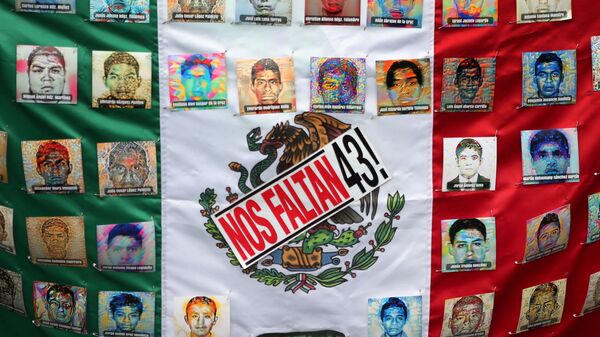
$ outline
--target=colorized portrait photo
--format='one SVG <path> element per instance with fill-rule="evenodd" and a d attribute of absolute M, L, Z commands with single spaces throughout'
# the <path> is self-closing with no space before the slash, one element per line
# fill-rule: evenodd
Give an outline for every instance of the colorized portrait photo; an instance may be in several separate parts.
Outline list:
<path fill-rule="evenodd" d="M 57 193 L 61 194 L 74 193 L 85 193 L 83 174 L 83 170 L 81 148 L 81 139 L 65 139 L 60 140 L 25 141 L 21 142 L 23 158 L 23 166 L 26 184 L 28 193 L 32 194 L 43 193 Z"/>
<path fill-rule="evenodd" d="M 151 105 L 152 73 L 152 53 L 142 52 L 98 51 L 92 51 L 92 62 L 93 66 L 92 83 L 92 108 L 123 108 L 132 109 L 136 108 L 145 109 L 150 109 Z"/>
<path fill-rule="evenodd" d="M 563 250 L 567 248 L 569 237 L 571 220 L 570 205 L 566 205 L 545 213 L 527 221 L 527 240 L 523 262 L 529 262 Z"/>
<path fill-rule="evenodd" d="M 230 304 L 229 297 L 225 296 L 212 296 L 196 295 L 198 296 L 176 297 L 173 304 L 173 315 L 172 320 L 175 330 L 175 337 L 203 337 L 207 336 L 216 337 L 232 337 L 230 325 Z"/>
<path fill-rule="evenodd" d="M 494 293 L 487 293 L 481 294 L 449 299 L 445 300 L 444 313 L 444 319 L 442 327 L 441 337 L 488 337 L 492 318 L 494 303 Z"/>
<path fill-rule="evenodd" d="M 34 313 L 35 317 L 34 321 L 44 327 L 49 327 L 69 331 L 74 333 L 87 334 L 86 318 L 87 296 L 87 292 L 86 288 L 75 286 L 46 282 L 34 281 L 33 287 Z"/>
<path fill-rule="evenodd" d="M 145 337 L 154 337 L 155 315 L 155 294 L 152 292 L 140 292 L 100 291 L 98 297 L 98 312 L 99 332 L 102 337 L 118 337 L 122 336 Z"/>
<path fill-rule="evenodd" d="M 576 104 L 577 84 L 576 50 L 560 50 L 558 51 L 536 52 L 527 52 L 523 53 L 523 70 L 522 105 L 527 107 L 534 106 Z"/>
<path fill-rule="evenodd" d="M 404 297 L 368 298 L 368 330 L 367 337 L 393 336 L 406 337 L 422 337 L 422 300 L 421 296 L 408 296 Z"/>
<path fill-rule="evenodd" d="M 294 77 L 294 66 L 292 57 L 283 57 L 279 58 L 268 58 L 245 60 L 237 60 L 238 88 L 241 114 L 256 114 L 290 112 L 296 112 L 296 106 L 295 88 Z"/>
<path fill-rule="evenodd" d="M 442 90 L 441 110 L 449 112 L 488 112 L 493 111 L 493 105 L 495 93 L 496 62 L 495 58 L 444 58 Z"/>
<path fill-rule="evenodd" d="M 574 182 L 579 182 L 579 158 L 578 133 L 576 128 L 571 128 L 567 129 L 559 129 L 531 130 L 521 131 L 521 145 L 523 168 L 523 184 L 527 185 L 557 183 Z"/>
<path fill-rule="evenodd" d="M 366 59 L 311 57 L 311 91 L 310 100 L 312 112 L 342 113 L 364 113 L 364 109 L 366 80 Z"/>
<path fill-rule="evenodd" d="M 31 259 L 31 263 L 75 267 L 87 267 L 87 259 L 85 243 L 85 231 L 84 220 L 82 216 L 65 216 L 61 217 L 26 217 L 27 234 Z"/>
<path fill-rule="evenodd" d="M 476 271 L 483 270 L 496 270 L 496 229 L 494 216 L 485 218 L 473 218 L 442 220 L 441 226 L 442 232 L 442 272 Z"/>
<path fill-rule="evenodd" d="M 430 59 L 410 59 L 408 60 L 398 60 L 376 61 L 376 76 L 378 111 L 378 115 L 416 114 L 419 113 L 431 113 L 431 80 Z"/>
<path fill-rule="evenodd" d="M 149 141 L 130 141 L 132 142 L 97 143 L 100 196 L 151 195 L 156 195 L 158 191 L 156 147 L 155 142 Z"/>
<path fill-rule="evenodd" d="M 154 225 L 153 221 L 145 222 L 102 225 L 97 226 L 98 265 L 101 270 L 131 272 L 151 272 L 155 271 L 156 259 L 155 247 L 156 243 Z"/>
<path fill-rule="evenodd" d="M 178 108 L 183 109 L 188 108 L 204 110 L 207 109 L 226 108 L 227 104 L 227 75 L 225 57 L 225 53 L 214 53 L 210 54 L 190 54 L 172 55 L 168 56 L 169 70 L 169 91 L 171 104 L 172 108 Z"/>
<path fill-rule="evenodd" d="M 78 82 L 77 71 L 77 48 L 45 46 L 27 45 L 17 45 L 17 58 L 16 71 L 17 79 L 16 98 L 17 102 L 28 103 L 55 104 L 77 104 L 77 86 Z"/>
<path fill-rule="evenodd" d="M 423 10 L 423 0 L 368 0 L 367 25 L 369 26 L 392 27 L 421 28 L 422 24 Z"/>
<path fill-rule="evenodd" d="M 516 332 L 518 333 L 546 326 L 560 323 L 564 308 L 565 297 L 567 278 L 558 280 L 523 289 L 519 319 L 519 321 Z"/>

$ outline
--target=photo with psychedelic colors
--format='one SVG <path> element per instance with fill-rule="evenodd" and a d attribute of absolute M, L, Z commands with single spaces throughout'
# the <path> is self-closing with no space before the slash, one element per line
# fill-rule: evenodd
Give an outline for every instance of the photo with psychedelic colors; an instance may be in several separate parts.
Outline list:
<path fill-rule="evenodd" d="M 559 129 L 531 130 L 521 131 L 521 145 L 523 168 L 523 184 L 526 185 L 556 183 L 575 182 L 579 182 L 579 160 L 578 133 L 576 128 L 571 128 L 567 129 Z"/>
<path fill-rule="evenodd" d="M 365 59 L 341 58 L 311 57 L 311 91 L 310 100 L 312 112 L 343 113 L 364 113 L 364 109 L 366 81 L 366 66 Z"/>
<path fill-rule="evenodd" d="M 153 221 L 144 222 L 103 225 L 97 226 L 98 265 L 101 270 L 131 272 L 150 272 L 155 271 L 156 260 L 155 251 L 155 234 Z"/>
<path fill-rule="evenodd" d="M 405 297 L 372 298 L 368 299 L 368 309 L 367 313 L 368 327 L 367 337 L 396 336 L 422 337 L 422 296 L 407 296 Z"/>
<path fill-rule="evenodd" d="M 58 329 L 67 330 L 71 332 L 82 334 L 86 334 L 86 320 L 87 292 L 86 288 L 75 286 L 46 282 L 34 281 L 33 288 L 34 312 L 34 321 L 38 324 L 44 327 L 50 327 Z"/>
<path fill-rule="evenodd" d="M 557 51 L 535 52 L 524 52 L 522 61 L 523 63 L 522 105 L 526 107 L 537 106 L 575 104 L 577 91 L 577 83 L 576 50 L 559 50 Z"/>
<path fill-rule="evenodd" d="M 495 26 L 497 25 L 498 17 L 498 0 L 443 0 L 443 26 L 448 27 L 472 27 Z"/>
<path fill-rule="evenodd" d="M 527 240 L 523 262 L 527 262 L 538 259 L 563 250 L 567 248 L 569 237 L 571 220 L 570 205 L 565 205 L 536 217 L 527 221 Z"/>
<path fill-rule="evenodd" d="M 85 193 L 84 187 L 83 170 L 81 148 L 81 139 L 65 139 L 60 140 L 24 141 L 21 144 L 23 159 L 23 166 L 27 190 L 29 194 L 44 193 Z"/>
<path fill-rule="evenodd" d="M 99 331 L 101 337 L 120 337 L 124 336 L 139 337 L 154 337 L 155 295 L 153 292 L 132 292 L 110 291 L 100 291 L 98 297 L 98 313 Z"/>
<path fill-rule="evenodd" d="M 495 94 L 496 58 L 444 58 L 442 91 L 441 110 L 449 112 L 488 112 L 493 111 L 493 103 Z"/>
<path fill-rule="evenodd" d="M 494 304 L 494 293 L 473 295 L 445 300 L 444 311 L 444 318 L 442 328 L 441 337 L 487 337 L 490 329 Z"/>
<path fill-rule="evenodd" d="M 48 46 L 26 45 L 17 45 L 17 52 L 16 75 L 17 84 L 16 91 L 16 102 L 29 103 L 56 104 L 77 104 L 77 86 L 78 82 L 77 71 L 77 48 Z"/>
<path fill-rule="evenodd" d="M 430 59 L 411 59 L 409 60 L 398 60 L 376 61 L 376 76 L 378 111 L 378 115 L 414 114 L 431 112 L 431 84 Z"/>
<path fill-rule="evenodd" d="M 422 24 L 423 10 L 423 0 L 368 0 L 367 25 L 370 26 L 395 27 L 417 28 L 421 28 Z"/>
<path fill-rule="evenodd" d="M 131 23 L 150 23 L 150 13 L 149 0 L 90 0 L 90 22 L 108 22 Z"/>
<path fill-rule="evenodd" d="M 202 110 L 220 108 L 226 108 L 227 104 L 227 77 L 225 57 L 225 53 L 213 53 L 211 54 L 190 54 L 172 55 L 168 56 L 169 90 L 171 104 L 172 108 L 189 108 Z"/>
<path fill-rule="evenodd" d="M 488 217 L 486 218 L 472 218 L 445 220 L 442 221 L 442 272 L 474 271 L 483 270 L 494 270 L 496 267 L 496 238 L 495 217 Z"/>

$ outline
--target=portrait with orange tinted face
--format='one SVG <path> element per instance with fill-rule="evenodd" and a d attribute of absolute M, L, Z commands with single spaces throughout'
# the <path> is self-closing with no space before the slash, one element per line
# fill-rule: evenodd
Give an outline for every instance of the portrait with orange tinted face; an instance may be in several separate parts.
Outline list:
<path fill-rule="evenodd" d="M 84 223 L 83 217 L 77 216 L 68 216 L 64 217 L 26 217 L 27 234 L 31 259 L 34 264 L 43 264 L 78 267 L 87 267 L 87 261 L 85 245 Z"/>
<path fill-rule="evenodd" d="M 445 302 L 444 319 L 444 323 L 442 327 L 441 337 L 452 337 L 469 336 L 486 337 L 488 336 L 491 323 L 494 303 L 494 293 L 473 295 L 457 298 L 447 299 Z"/>
<path fill-rule="evenodd" d="M 296 101 L 295 92 L 293 59 L 290 57 L 282 57 L 280 58 L 269 58 L 245 60 L 239 60 L 237 63 L 238 86 L 241 114 L 255 114 L 285 112 L 292 112 L 296 111 Z"/>
<path fill-rule="evenodd" d="M 429 59 L 413 59 L 409 60 L 376 61 L 376 74 L 378 110 L 379 115 L 427 113 L 431 113 L 431 92 L 430 63 Z"/>
<path fill-rule="evenodd" d="M 517 333 L 546 326 L 560 323 L 563 313 L 564 307 L 567 278 L 558 280 L 523 289 L 519 322 L 516 331 Z"/>
<path fill-rule="evenodd" d="M 360 25 L 360 0 L 305 0 L 305 24 L 310 25 L 352 25 L 356 26 Z"/>

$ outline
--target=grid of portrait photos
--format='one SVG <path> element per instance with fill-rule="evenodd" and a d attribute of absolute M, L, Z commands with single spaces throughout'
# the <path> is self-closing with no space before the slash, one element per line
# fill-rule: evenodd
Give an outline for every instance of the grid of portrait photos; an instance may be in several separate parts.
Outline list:
<path fill-rule="evenodd" d="M 154 224 L 152 220 L 147 222 L 116 224 L 102 225 L 97 226 L 98 269 L 105 271 L 146 272 L 151 272 L 156 270 L 156 257 L 155 248 L 156 244 Z"/>
<path fill-rule="evenodd" d="M 472 295 L 456 298 L 446 299 L 444 307 L 444 316 L 442 328 L 441 337 L 488 337 L 490 329 L 494 305 L 494 293 L 487 293 L 483 294 Z"/>
<path fill-rule="evenodd" d="M 401 336 L 422 337 L 422 296 L 399 296 L 397 297 L 375 298 L 368 298 L 368 304 L 367 321 L 368 337 L 393 336 Z"/>
<path fill-rule="evenodd" d="M 441 111 L 456 112 L 488 112 L 493 110 L 493 103 L 495 92 L 496 62 L 495 58 L 444 58 Z"/>
<path fill-rule="evenodd" d="M 523 289 L 518 326 L 516 332 L 522 332 L 537 328 L 560 323 L 563 315 L 567 278 L 549 282 Z"/>
<path fill-rule="evenodd" d="M 227 337 L 231 336 L 230 317 L 230 298 L 226 296 L 193 295 L 189 296 L 174 297 L 172 311 L 173 314 L 171 318 L 176 336 L 188 336 L 192 335 L 203 336 L 220 336 Z"/>
<path fill-rule="evenodd" d="M 29 194 L 45 193 L 85 193 L 81 147 L 81 139 L 64 139 L 59 140 L 23 141 L 21 146 L 23 157 L 23 166 L 27 191 Z"/>
<path fill-rule="evenodd" d="M 41 264 L 76 267 L 87 267 L 87 260 L 85 242 L 85 229 L 83 216 L 63 216 L 61 217 L 26 217 L 27 234 L 31 259 L 32 263 L 37 264 Z"/>
<path fill-rule="evenodd" d="M 152 69 L 152 57 L 150 52 L 97 51 L 93 50 L 92 53 L 92 108 L 105 108 L 109 109 L 118 108 L 135 109 L 133 108 L 147 109 L 151 109 Z"/>
<path fill-rule="evenodd" d="M 83 287 L 38 281 L 34 281 L 33 286 L 34 313 L 36 324 L 46 327 L 51 327 L 81 334 L 87 334 L 87 318 L 86 314 L 87 302 L 87 289 Z"/>
<path fill-rule="evenodd" d="M 17 78 L 17 83 L 16 98 L 17 102 L 28 103 L 67 104 L 77 104 L 77 48 L 27 45 L 17 45 L 17 66 L 16 70 Z"/>
<path fill-rule="evenodd" d="M 578 135 L 576 128 L 567 128 L 563 129 L 527 130 L 521 131 L 521 146 L 523 169 L 523 184 L 528 185 L 573 182 L 579 182 L 579 158 Z"/>
<path fill-rule="evenodd" d="M 155 294 L 152 292 L 130 292 L 108 291 L 100 291 L 98 297 L 98 330 L 101 337 L 117 337 L 121 336 L 144 337 L 154 337 L 155 315 Z"/>
<path fill-rule="evenodd" d="M 496 226 L 494 217 L 488 217 L 484 218 L 470 218 L 443 220 L 441 224 L 442 234 L 442 272 L 476 271 L 483 270 L 492 270 L 496 269 Z"/>
<path fill-rule="evenodd" d="M 495 190 L 497 157 L 496 137 L 476 137 L 472 138 L 444 138 L 443 184 L 441 190 L 445 192 L 452 191 L 466 191 Z"/>

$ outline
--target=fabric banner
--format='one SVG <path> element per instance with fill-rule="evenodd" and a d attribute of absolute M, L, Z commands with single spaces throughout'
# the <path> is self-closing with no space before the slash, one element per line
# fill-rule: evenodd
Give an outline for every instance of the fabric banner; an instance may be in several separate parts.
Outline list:
<path fill-rule="evenodd" d="M 380 336 L 383 332 L 379 317 L 382 306 L 397 301 L 407 307 L 410 316 L 404 330 L 411 336 L 427 335 L 429 304 L 431 190 L 430 167 L 432 118 L 430 114 L 377 116 L 376 61 L 404 59 L 426 59 L 432 56 L 433 1 L 425 2 L 423 29 L 302 26 L 303 3 L 293 1 L 292 27 L 273 28 L 258 25 L 182 24 L 167 22 L 159 26 L 162 141 L 163 145 L 163 219 L 165 223 L 163 265 L 163 335 L 184 336 L 192 329 L 203 329 L 192 317 L 200 302 L 217 304 L 218 321 L 204 324 L 204 329 L 213 328 L 216 336 L 275 336 L 270 334 L 330 336 Z M 271 181 L 352 126 L 358 127 L 379 158 L 391 179 L 374 192 L 350 204 L 336 216 L 295 237 L 247 268 L 242 268 L 210 217 L 239 200 L 256 188 Z M 295 83 L 295 113 L 245 114 L 237 86 L 245 80 L 242 60 L 272 58 L 280 63 L 291 57 L 296 80 L 281 79 L 286 89 Z M 365 110 L 359 114 L 323 113 L 336 107 L 319 106 L 315 91 L 311 92 L 311 74 L 330 57 L 350 60 L 359 67 L 358 94 L 366 94 L 364 102 L 350 101 L 348 110 Z M 212 81 L 223 81 L 209 97 L 205 110 L 187 105 L 185 110 L 171 104 L 202 93 L 190 93 L 187 97 L 174 93 L 184 60 L 195 53 L 211 58 Z M 278 221 L 298 220 L 319 202 L 309 203 L 303 214 L 290 214 L 298 205 L 291 194 L 286 198 L 280 194 L 271 199 L 274 209 L 288 207 Z M 159 18 L 167 20 L 167 2 L 159 2 Z M 226 21 L 233 21 L 233 4 L 227 1 Z M 322 179 L 307 180 L 311 191 Z M 366 16 L 366 2 L 362 2 L 362 21 Z M 358 180 L 364 184 L 368 171 Z M 227 88 L 226 96 L 216 92 Z"/>

